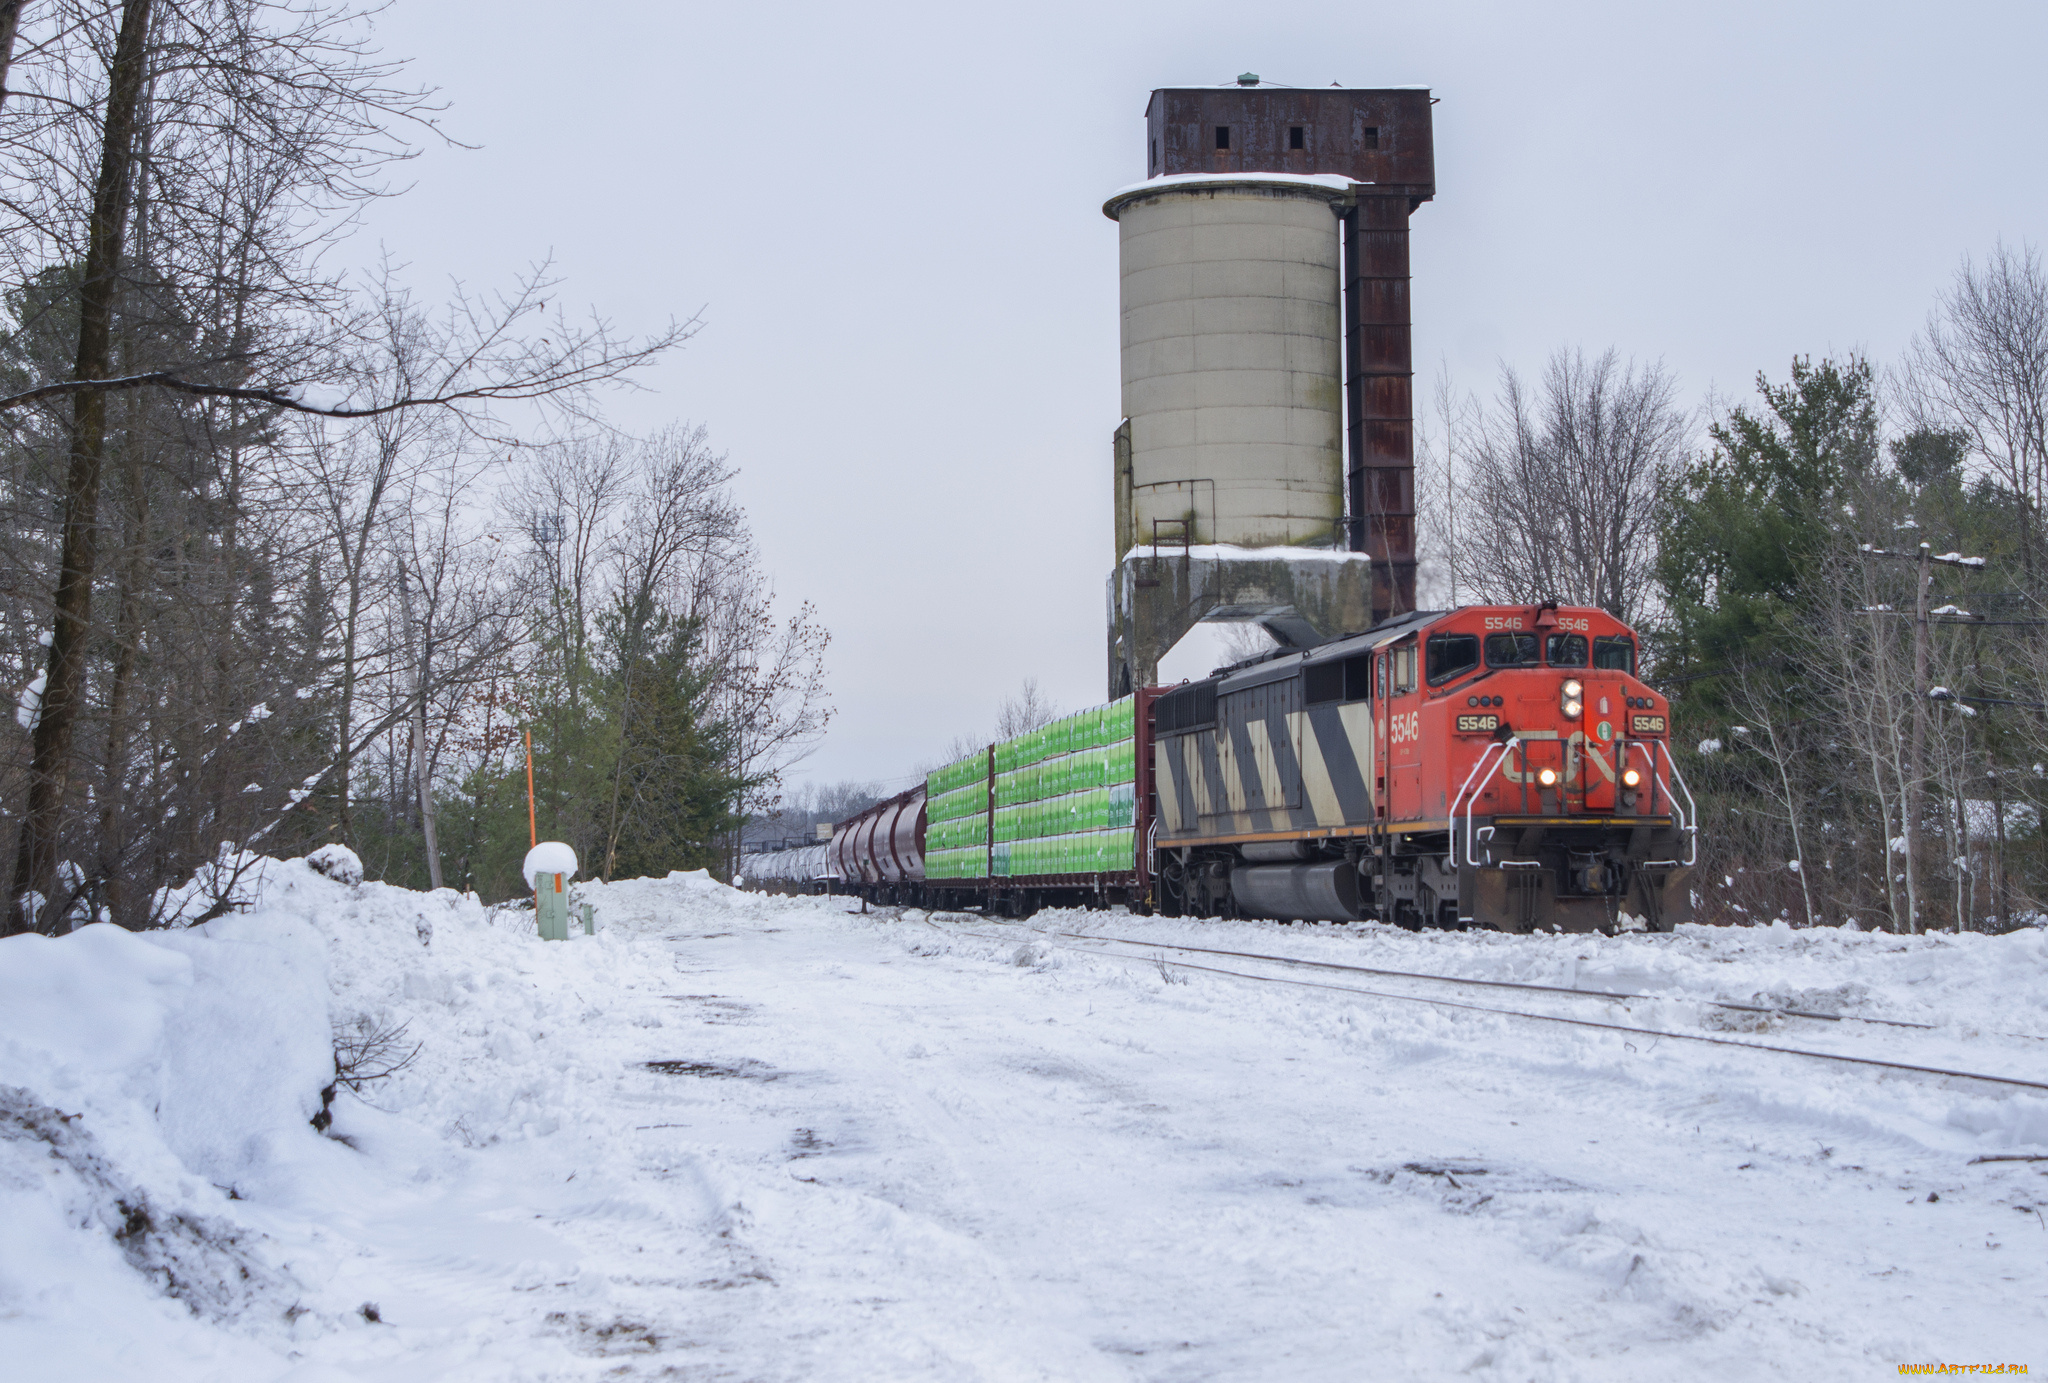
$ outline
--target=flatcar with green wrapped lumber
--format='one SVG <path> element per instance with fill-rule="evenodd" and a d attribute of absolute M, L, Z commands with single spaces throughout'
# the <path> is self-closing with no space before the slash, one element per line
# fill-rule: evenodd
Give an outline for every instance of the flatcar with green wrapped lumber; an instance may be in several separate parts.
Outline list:
<path fill-rule="evenodd" d="M 1141 707 L 1155 694 L 1150 690 L 1064 716 L 1019 736 L 993 744 L 929 773 L 924 783 L 839 824 L 834 833 L 833 861 L 846 890 L 881 903 L 984 908 L 1017 916 L 1050 905 L 1099 906 L 1121 903 L 1143 908 L 1149 883 L 1143 852 L 1145 765 L 1139 752 Z"/>

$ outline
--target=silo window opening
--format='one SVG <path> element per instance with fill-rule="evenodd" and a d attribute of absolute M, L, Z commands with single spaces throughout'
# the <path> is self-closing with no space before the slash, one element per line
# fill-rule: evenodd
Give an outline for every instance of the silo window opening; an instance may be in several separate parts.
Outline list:
<path fill-rule="evenodd" d="M 1215 146 L 1218 150 L 1229 150 L 1231 146 L 1231 139 L 1230 126 L 1216 126 L 1215 133 L 1216 137 Z"/>
<path fill-rule="evenodd" d="M 1370 149 L 1378 149 L 1380 145 L 1380 128 L 1376 127 L 1365 127 L 1363 134 L 1363 147 Z"/>
<path fill-rule="evenodd" d="M 1298 126 L 1289 127 L 1288 140 L 1288 146 L 1290 150 L 1305 150 L 1305 128 Z"/>

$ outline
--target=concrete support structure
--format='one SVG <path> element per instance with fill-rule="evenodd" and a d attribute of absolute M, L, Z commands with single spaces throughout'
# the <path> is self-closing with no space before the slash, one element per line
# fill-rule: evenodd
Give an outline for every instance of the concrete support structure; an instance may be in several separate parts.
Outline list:
<path fill-rule="evenodd" d="M 1119 562 L 1108 583 L 1110 695 L 1114 698 L 1158 681 L 1158 661 L 1196 624 L 1207 620 L 1260 623 L 1282 646 L 1311 647 L 1341 633 L 1364 629 L 1375 574 L 1368 556 L 1343 550 L 1291 547 L 1247 548 L 1207 545 L 1188 547 L 1132 548 Z"/>

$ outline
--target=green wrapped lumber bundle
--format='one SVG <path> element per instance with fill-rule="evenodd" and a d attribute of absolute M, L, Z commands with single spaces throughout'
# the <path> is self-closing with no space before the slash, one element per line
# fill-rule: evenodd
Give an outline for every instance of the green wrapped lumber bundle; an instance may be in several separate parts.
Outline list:
<path fill-rule="evenodd" d="M 988 767 L 986 754 L 978 752 L 930 773 L 927 780 L 927 799 L 935 802 L 945 794 L 969 784 L 986 782 Z"/>
<path fill-rule="evenodd" d="M 927 821 L 932 823 L 975 816 L 985 817 L 989 806 L 989 787 L 984 779 L 947 792 L 939 796 L 927 796 Z"/>
<path fill-rule="evenodd" d="M 1135 747 L 1132 698 L 1084 710 L 993 746 L 994 780 L 989 780 L 989 755 L 971 755 L 928 775 L 926 878 L 930 879 L 1083 875 L 1130 872 L 1135 862 Z"/>

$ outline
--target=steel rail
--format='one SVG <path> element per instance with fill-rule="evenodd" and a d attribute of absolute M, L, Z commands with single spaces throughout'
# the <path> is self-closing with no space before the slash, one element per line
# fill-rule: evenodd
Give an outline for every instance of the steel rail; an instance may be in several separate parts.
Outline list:
<path fill-rule="evenodd" d="M 1400 1001 L 1415 1002 L 1473 1012 L 1563 1024 L 1655 1038 L 1668 1038 L 1853 1064 L 2044 1091 L 2048 1091 L 2048 1082 L 1926 1066 L 1874 1058 L 1779 1046 L 1710 1035 L 1660 1031 L 1567 1016 L 1538 1014 L 1413 995 L 1402 995 L 1282 977 L 1254 975 L 1160 957 L 1158 963 L 1225 976 Z M 1110 956 L 1114 959 L 1143 959 L 1139 957 Z"/>
<path fill-rule="evenodd" d="M 1184 961 L 1093 951 L 1111 960 L 1144 962 L 1260 983 L 1269 983 L 1537 1021 L 1554 1023 L 1653 1038 L 1687 1041 L 2008 1086 L 2048 1091 L 2048 1082 L 1926 1066 L 1871 1057 L 1817 1051 L 1708 1035 L 1656 1030 L 1561 1015 L 1534 1013 L 1418 995 L 1393 993 L 1280 976 L 1254 974 Z M 1514 986 L 1509 982 L 1481 982 L 1513 987 L 1555 988 L 1556 992 L 1594 996 L 1600 992 L 1534 986 Z M 1154 949 L 1203 950 L 1208 949 L 1123 941 L 1124 944 Z M 1288 962 L 1290 958 L 1263 957 L 1250 953 L 1214 952 L 1218 954 Z M 970 932 L 954 933 L 1002 943 L 1011 939 Z M 1037 931 L 1037 936 L 1075 938 L 1082 934 Z M 1386 975 L 1401 975 L 1406 972 L 1371 971 L 1361 967 L 1338 967 Z M 925 924 L 944 934 L 948 930 L 926 919 Z"/>
<path fill-rule="evenodd" d="M 1449 984 L 1512 989 L 1605 999 L 1689 1003 L 1734 1011 L 1835 1022 L 1850 1022 L 1936 1032 L 1943 1025 L 1852 1014 L 1838 1014 L 1711 999 L 1697 996 L 1597 990 L 1523 982 L 1493 980 L 1380 969 L 1333 962 L 1110 937 L 1100 938 L 1131 946 L 1176 949 L 1240 959 L 1246 959 L 1388 977 L 1422 980 Z M 2017 1040 L 2048 1042 L 2047 1036 L 1987 1028 L 1992 1035 Z M 1088 939 L 1088 933 L 1059 933 L 1064 936 Z"/>
<path fill-rule="evenodd" d="M 1336 962 L 1219 949 L 1173 943 L 1147 942 L 1100 934 L 1063 932 L 1052 934 L 1076 940 L 1101 940 L 1123 945 L 1154 949 L 1169 949 L 1239 959 L 1384 977 L 1618 1000 L 1685 1002 L 1744 1012 L 1836 1022 L 1847 1021 L 1933 1031 L 1937 1024 L 1763 1006 L 1691 996 L 1669 996 L 1621 991 L 1607 991 L 1535 983 L 1461 977 L 1374 968 Z M 2022 1033 L 2000 1035 L 2026 1037 Z"/>

